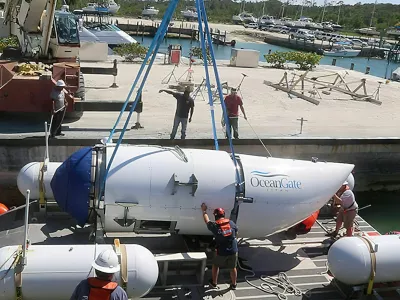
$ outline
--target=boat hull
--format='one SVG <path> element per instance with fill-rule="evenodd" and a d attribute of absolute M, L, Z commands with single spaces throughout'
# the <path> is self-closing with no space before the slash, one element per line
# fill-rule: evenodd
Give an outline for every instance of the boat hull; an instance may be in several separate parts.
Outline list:
<path fill-rule="evenodd" d="M 339 51 L 335 52 L 325 51 L 323 53 L 324 56 L 341 57 L 357 57 L 359 55 L 360 51 L 354 50 L 352 51 Z"/>

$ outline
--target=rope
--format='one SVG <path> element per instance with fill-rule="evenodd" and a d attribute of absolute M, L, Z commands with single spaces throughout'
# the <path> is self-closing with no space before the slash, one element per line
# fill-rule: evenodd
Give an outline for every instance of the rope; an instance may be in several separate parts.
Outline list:
<path fill-rule="evenodd" d="M 99 198 L 101 198 L 107 177 L 113 161 L 115 157 L 117 151 L 122 141 L 124 134 L 125 133 L 130 120 L 130 118 L 137 104 L 143 88 L 154 61 L 156 57 L 156 54 L 161 44 L 162 39 L 166 32 L 172 15 L 176 8 L 178 0 L 174 0 L 170 2 L 165 15 L 153 41 L 148 51 L 133 85 L 132 86 L 130 91 L 118 118 L 113 128 L 107 141 L 108 144 L 124 111 L 132 93 L 140 77 L 143 70 L 147 63 L 149 57 L 153 53 L 152 57 L 143 79 L 136 95 L 135 100 L 130 109 L 130 111 L 115 147 L 107 166 L 105 174 L 103 180 L 99 193 Z"/>
<path fill-rule="evenodd" d="M 20 249 L 16 249 L 5 262 L 1 265 L 0 269 L 2 269 L 9 260 L 15 255 L 14 259 L 12 263 L 5 273 L 4 275 L 0 280 L 1 281 L 6 277 L 11 269 L 12 268 L 14 267 L 22 255 L 22 250 Z"/>
<path fill-rule="evenodd" d="M 201 42 L 201 46 L 204 64 L 205 69 L 206 81 L 207 88 L 208 92 L 210 109 L 212 123 L 212 127 L 214 139 L 215 149 L 219 151 L 219 147 L 217 134 L 215 120 L 214 107 L 212 91 L 210 82 L 210 78 L 208 68 L 208 58 L 206 53 L 205 38 L 204 40 L 202 21 L 202 13 L 199 1 L 196 1 L 196 8 L 199 13 L 198 20 L 198 26 L 199 34 Z M 206 18 L 205 11 L 204 13 L 204 18 Z"/>
<path fill-rule="evenodd" d="M 248 124 L 256 136 L 259 140 L 262 145 L 270 157 L 272 157 L 272 155 L 265 145 L 262 141 L 262 140 L 258 135 L 257 133 L 251 125 L 249 121 L 246 119 L 245 119 Z M 244 119 L 243 115 L 242 117 L 241 115 L 240 117 Z"/>
<path fill-rule="evenodd" d="M 217 87 L 222 108 L 223 108 L 223 112 L 225 120 L 227 133 L 233 162 L 234 162 L 236 174 L 237 185 L 241 190 L 243 186 L 238 184 L 241 182 L 240 172 L 239 174 L 239 168 L 234 149 L 232 139 L 231 133 L 228 129 L 229 123 L 227 112 L 225 104 L 223 97 L 223 93 L 220 80 L 216 62 L 209 28 L 208 21 L 205 8 L 204 1 L 196 0 L 196 3 L 199 2 L 200 11 L 204 21 L 206 36 L 207 34 L 207 40 L 209 47 L 212 64 L 214 71 Z M 207 65 L 204 67 L 207 68 Z"/>
<path fill-rule="evenodd" d="M 109 143 L 117 127 L 129 101 L 139 79 L 140 78 L 143 71 L 156 45 L 159 41 L 160 34 L 165 30 L 166 20 L 166 18 L 164 17 L 149 48 L 147 52 L 144 60 L 140 68 L 136 78 L 130 90 L 123 106 L 118 117 L 116 122 L 113 127 L 108 138 L 107 143 Z M 170 11 L 172 6 L 172 1 L 167 9 L 165 16 L 166 15 L 171 12 Z"/>
<path fill-rule="evenodd" d="M 299 297 L 303 295 L 309 297 L 308 291 L 304 292 L 293 284 L 289 279 L 286 273 L 282 272 L 278 273 L 278 279 L 270 276 L 262 275 L 258 278 L 263 282 L 258 286 L 252 283 L 249 279 L 257 276 L 254 271 L 246 268 L 242 266 L 239 259 L 238 263 L 239 269 L 248 272 L 252 275 L 246 275 L 245 280 L 249 285 L 263 292 L 270 294 L 275 295 L 281 300 L 287 300 L 288 298 L 285 294 L 291 294 Z M 284 291 L 281 291 L 273 288 L 274 285 Z"/>

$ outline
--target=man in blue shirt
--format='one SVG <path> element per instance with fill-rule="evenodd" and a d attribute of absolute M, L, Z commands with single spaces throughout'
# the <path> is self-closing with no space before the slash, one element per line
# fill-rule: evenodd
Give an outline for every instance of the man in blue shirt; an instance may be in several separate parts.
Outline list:
<path fill-rule="evenodd" d="M 207 206 L 203 203 L 201 207 L 203 212 L 203 217 L 204 221 L 207 225 L 207 227 L 214 235 L 217 247 L 217 254 L 213 261 L 212 270 L 212 279 L 210 279 L 209 283 L 213 288 L 217 288 L 217 281 L 219 270 L 219 268 L 226 268 L 231 269 L 230 275 L 231 279 L 230 287 L 234 290 L 236 289 L 237 282 L 237 271 L 236 267 L 238 260 L 238 246 L 236 237 L 237 237 L 238 228 L 234 222 L 225 218 L 225 211 L 221 208 L 214 209 L 215 222 L 210 221 L 207 212 Z"/>

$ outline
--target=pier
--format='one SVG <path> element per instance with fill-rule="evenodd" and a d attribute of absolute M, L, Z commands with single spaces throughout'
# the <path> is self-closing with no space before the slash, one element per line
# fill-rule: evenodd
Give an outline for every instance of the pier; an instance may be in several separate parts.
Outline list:
<path fill-rule="evenodd" d="M 318 220 L 307 234 L 289 238 L 284 232 L 275 234 L 263 239 L 249 239 L 244 237 L 239 239 L 239 251 L 240 263 L 238 269 L 237 290 L 229 290 L 229 270 L 220 269 L 218 290 L 212 288 L 206 283 L 211 276 L 211 270 L 213 255 L 212 251 L 194 252 L 198 250 L 181 236 L 165 234 L 128 234 L 120 240 L 124 244 L 134 243 L 148 248 L 156 257 L 168 253 L 202 253 L 206 256 L 204 278 L 198 278 L 196 269 L 191 265 L 173 261 L 170 262 L 166 278 L 161 271 L 156 285 L 144 299 L 152 300 L 173 299 L 204 299 L 227 300 L 279 299 L 276 293 L 267 292 L 260 289 L 261 277 L 267 276 L 276 279 L 281 275 L 287 276 L 288 283 L 297 290 L 297 295 L 287 289 L 284 295 L 287 300 L 309 299 L 313 300 L 344 299 L 353 292 L 354 287 L 346 286 L 336 280 L 328 271 L 327 265 L 328 261 L 329 241 L 325 234 L 327 230 L 335 226 L 335 222 L 326 206 L 321 210 Z M 89 243 L 88 239 L 92 230 L 91 226 L 77 227 L 74 220 L 65 213 L 55 209 L 47 218 L 45 222 L 30 222 L 29 227 L 29 235 L 30 245 L 81 245 Z M 23 224 L 24 208 L 6 216 L 5 222 L 0 230 L 0 247 L 18 244 L 23 233 Z M 381 234 L 361 217 L 357 216 L 355 222 L 355 235 L 367 237 Z M 375 295 L 386 296 L 378 287 L 373 290 Z M 113 237 L 104 237 L 107 243 L 112 244 Z M 281 292 L 277 285 L 271 285 L 275 291 Z M 254 276 L 244 269 L 252 268 Z M 339 234 L 344 234 L 342 229 Z"/>
<path fill-rule="evenodd" d="M 352 100 L 349 96 L 334 94 L 326 95 L 321 92 L 322 99 L 316 98 L 320 103 L 315 105 L 264 84 L 265 80 L 277 84 L 285 72 L 288 72 L 288 82 L 292 81 L 293 73 L 302 74 L 300 70 L 282 70 L 269 68 L 267 63 L 261 63 L 259 68 L 242 68 L 230 67 L 228 61 L 219 61 L 218 65 L 221 81 L 235 87 L 240 83 L 243 72 L 247 75 L 238 94 L 242 96 L 248 120 L 240 118 L 239 123 L 240 140 L 233 140 L 237 153 L 264 156 L 268 154 L 259 139 L 264 143 L 273 156 L 309 160 L 315 157 L 322 161 L 346 162 L 355 164 L 356 191 L 379 191 L 398 190 L 400 185 L 398 179 L 400 175 L 400 140 L 398 136 L 398 125 L 400 121 L 398 110 L 397 91 L 400 83 L 394 82 L 381 85 L 379 98 L 382 104 L 378 106 L 365 101 Z M 124 143 L 133 144 L 147 144 L 187 148 L 214 149 L 214 144 L 210 121 L 210 107 L 208 103 L 207 91 L 203 89 L 195 98 L 195 110 L 192 121 L 188 126 L 186 140 L 170 140 L 170 132 L 175 111 L 175 101 L 173 97 L 158 91 L 177 84 L 173 77 L 168 85 L 161 82 L 173 71 L 177 79 L 181 77 L 185 80 L 189 65 L 182 64 L 174 69 L 173 65 L 154 64 L 148 82 L 143 91 L 143 112 L 140 117 L 143 128 L 138 130 L 130 129 L 125 133 Z M 44 122 L 49 120 L 45 116 L 42 120 L 33 122 L 23 119 L 0 119 L 0 192 L 4 197 L 15 194 L 15 179 L 21 167 L 30 162 L 43 160 L 45 146 L 44 131 Z M 75 122 L 64 122 L 62 128 L 66 136 L 50 140 L 50 161 L 62 161 L 77 150 L 85 146 L 92 146 L 108 135 L 118 115 L 118 111 L 103 112 L 85 111 L 81 119 Z M 89 106 L 91 101 L 119 102 L 121 108 L 131 85 L 133 75 L 139 70 L 140 64 L 118 63 L 117 88 L 111 88 L 113 81 L 112 76 L 85 74 L 86 90 L 86 100 Z M 366 78 L 367 95 L 372 95 L 384 79 L 361 73 L 332 66 L 318 66 L 314 71 L 310 72 L 309 77 L 336 72 L 348 73 L 345 78 L 352 90 L 360 84 L 360 80 Z M 215 112 L 217 132 L 221 150 L 229 150 L 229 146 L 220 123 L 221 115 L 220 103 L 215 102 Z M 192 65 L 194 83 L 200 84 L 205 76 L 201 60 L 198 65 Z M 104 63 L 82 63 L 82 67 L 111 67 L 111 62 Z M 124 114 L 113 138 L 117 139 L 128 114 Z M 312 97 L 313 88 L 305 83 L 305 95 Z M 133 113 L 128 129 L 136 123 L 136 113 Z"/>
<path fill-rule="evenodd" d="M 267 44 L 275 45 L 301 51 L 314 52 L 321 54 L 323 53 L 323 50 L 331 49 L 334 45 L 333 43 L 316 40 L 312 42 L 298 39 L 294 39 L 289 36 L 285 37 L 284 36 L 280 37 L 273 35 L 266 35 L 264 38 L 264 42 L 269 43 Z M 353 49 L 362 50 L 357 57 L 377 57 L 384 58 L 386 50 L 380 48 L 372 47 L 353 47 Z"/>
<path fill-rule="evenodd" d="M 161 23 L 153 22 L 150 24 L 143 24 L 142 22 L 130 23 L 128 19 L 127 23 L 119 23 L 118 21 L 117 27 L 131 35 L 140 36 L 145 36 L 154 37 Z M 195 40 L 199 40 L 199 33 L 198 26 L 196 25 L 185 23 L 177 24 L 173 26 L 169 26 L 167 33 L 167 37 L 170 37 Z M 217 29 L 210 28 L 210 33 L 213 39 L 221 42 L 226 43 L 227 34 L 226 31 L 223 32 Z"/>

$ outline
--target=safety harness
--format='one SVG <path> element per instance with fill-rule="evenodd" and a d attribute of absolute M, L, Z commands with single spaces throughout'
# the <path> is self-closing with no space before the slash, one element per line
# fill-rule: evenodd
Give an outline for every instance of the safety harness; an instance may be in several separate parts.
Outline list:
<path fill-rule="evenodd" d="M 90 289 L 89 296 L 88 300 L 109 300 L 112 293 L 118 286 L 119 285 L 115 282 L 100 279 L 95 277 L 92 277 L 87 279 Z"/>
<path fill-rule="evenodd" d="M 225 237 L 231 236 L 232 234 L 232 229 L 230 225 L 230 220 L 225 218 L 223 218 L 218 220 L 217 219 L 216 223 L 219 227 L 221 230 L 222 235 Z"/>

